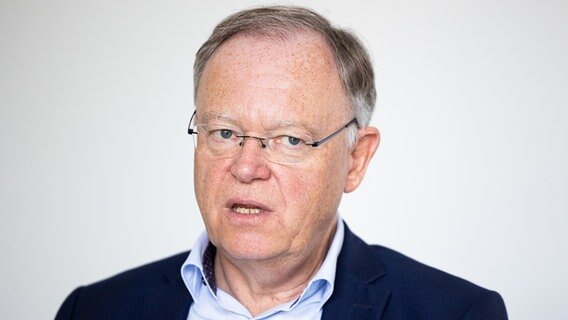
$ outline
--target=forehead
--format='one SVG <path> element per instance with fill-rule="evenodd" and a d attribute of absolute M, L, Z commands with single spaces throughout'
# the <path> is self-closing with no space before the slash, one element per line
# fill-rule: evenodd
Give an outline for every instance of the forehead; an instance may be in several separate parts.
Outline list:
<path fill-rule="evenodd" d="M 202 76 L 196 101 L 198 109 L 203 108 L 210 112 L 234 113 L 251 117 L 262 116 L 276 118 L 280 121 L 298 121 L 301 116 L 306 122 L 317 116 L 324 120 L 344 115 L 347 110 L 347 99 L 339 77 L 333 55 L 324 39 L 315 33 L 307 32 L 299 32 L 286 39 L 254 35 L 237 35 L 223 43 L 212 56 L 205 67 Z"/>

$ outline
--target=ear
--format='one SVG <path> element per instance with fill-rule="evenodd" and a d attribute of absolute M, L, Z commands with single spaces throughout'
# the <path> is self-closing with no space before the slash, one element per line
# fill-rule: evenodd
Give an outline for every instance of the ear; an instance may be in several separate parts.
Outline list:
<path fill-rule="evenodd" d="M 350 168 L 346 177 L 346 181 L 344 189 L 344 193 L 348 193 L 354 191 L 360 184 L 365 174 L 368 164 L 379 146 L 380 138 L 380 134 L 378 129 L 373 127 L 365 127 L 358 130 L 358 139 L 350 154 L 351 159 L 350 164 Z"/>

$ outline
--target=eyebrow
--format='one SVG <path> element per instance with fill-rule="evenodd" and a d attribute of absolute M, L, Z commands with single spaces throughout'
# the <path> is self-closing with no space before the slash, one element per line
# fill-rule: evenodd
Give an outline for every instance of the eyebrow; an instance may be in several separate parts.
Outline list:
<path fill-rule="evenodd" d="M 273 131 L 278 129 L 297 128 L 304 130 L 311 136 L 316 136 L 318 132 L 314 127 L 303 121 L 289 120 L 279 120 L 269 126 L 266 131 Z M 210 111 L 202 114 L 199 118 L 199 122 L 207 122 L 213 120 L 225 121 L 239 127 L 239 121 L 233 116 L 229 114 L 220 112 Z"/>
<path fill-rule="evenodd" d="M 238 121 L 233 117 L 228 114 L 219 112 L 210 111 L 204 113 L 200 116 L 198 116 L 198 119 L 203 122 L 207 122 L 213 120 L 220 120 L 230 122 L 236 125 Z"/>
<path fill-rule="evenodd" d="M 275 124 L 271 126 L 269 131 L 272 131 L 276 129 L 294 128 L 298 128 L 306 131 L 310 136 L 314 136 L 317 135 L 317 130 L 312 126 L 303 121 L 285 120 L 280 120 L 275 123 Z"/>

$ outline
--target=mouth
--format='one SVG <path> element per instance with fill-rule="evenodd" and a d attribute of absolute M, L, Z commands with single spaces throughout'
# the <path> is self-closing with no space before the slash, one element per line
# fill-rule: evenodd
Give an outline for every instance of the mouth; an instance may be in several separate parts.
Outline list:
<path fill-rule="evenodd" d="M 259 214 L 263 212 L 264 212 L 264 210 L 260 208 L 256 207 L 245 207 L 238 205 L 236 205 L 232 207 L 232 210 L 240 214 L 246 214 L 244 215 L 255 214 Z"/>
<path fill-rule="evenodd" d="M 228 207 L 234 212 L 238 214 L 245 215 L 257 215 L 269 211 L 267 207 L 259 203 L 253 201 L 235 200 L 229 202 Z"/>

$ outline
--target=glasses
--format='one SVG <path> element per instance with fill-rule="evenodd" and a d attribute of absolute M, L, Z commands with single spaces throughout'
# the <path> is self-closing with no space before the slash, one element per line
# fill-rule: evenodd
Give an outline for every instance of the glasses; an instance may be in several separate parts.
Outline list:
<path fill-rule="evenodd" d="M 196 114 L 195 110 L 189 122 L 188 130 L 188 134 L 192 135 L 196 152 L 202 153 L 221 158 L 228 158 L 236 156 L 245 143 L 247 139 L 256 139 L 259 143 L 265 157 L 272 162 L 284 164 L 295 164 L 303 162 L 309 158 L 310 153 L 313 149 L 318 147 L 354 123 L 359 127 L 355 118 L 350 121 L 346 124 L 320 140 L 314 140 L 308 136 L 289 129 L 285 129 L 266 132 L 259 136 L 255 136 L 244 134 L 242 130 L 234 126 L 224 123 L 219 123 L 197 124 L 192 129 L 192 123 Z"/>

